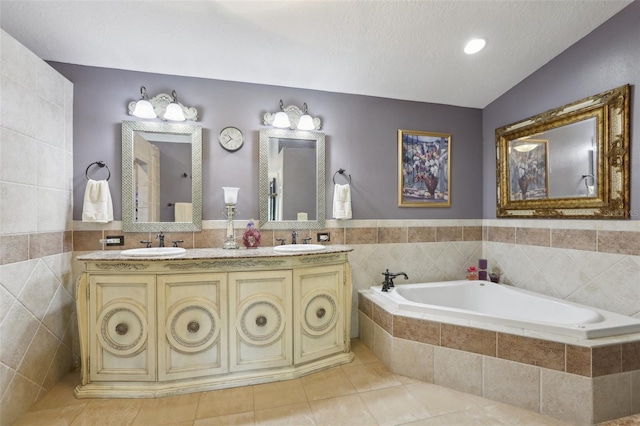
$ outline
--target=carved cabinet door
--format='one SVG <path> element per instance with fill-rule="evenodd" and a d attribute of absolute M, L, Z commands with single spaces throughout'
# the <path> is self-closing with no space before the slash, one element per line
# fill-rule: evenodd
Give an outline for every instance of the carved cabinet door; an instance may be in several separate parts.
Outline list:
<path fill-rule="evenodd" d="M 295 347 L 294 364 L 298 364 L 313 360 L 345 350 L 345 276 L 344 265 L 328 265 L 309 268 L 302 268 L 294 270 L 294 315 L 295 319 L 294 328 Z"/>
<path fill-rule="evenodd" d="M 91 381 L 156 381 L 155 275 L 142 275 L 110 274 L 110 275 L 90 275 L 89 310 L 89 375 Z"/>
<path fill-rule="evenodd" d="M 292 365 L 293 352 L 292 333 L 292 270 L 268 271 L 234 272 L 229 274 L 230 331 L 229 329 L 231 371 L 243 371 Z"/>
<path fill-rule="evenodd" d="M 158 299 L 158 380 L 169 380 L 214 375 L 228 372 L 227 339 L 227 273 L 198 273 L 188 274 L 157 275 Z"/>

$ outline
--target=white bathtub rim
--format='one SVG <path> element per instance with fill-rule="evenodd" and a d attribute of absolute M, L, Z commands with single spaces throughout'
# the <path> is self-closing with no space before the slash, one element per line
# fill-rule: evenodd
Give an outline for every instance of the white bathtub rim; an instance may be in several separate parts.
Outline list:
<path fill-rule="evenodd" d="M 564 335 L 546 331 L 536 330 L 524 327 L 496 323 L 479 319 L 457 318 L 443 314 L 425 313 L 402 309 L 389 298 L 380 293 L 380 286 L 373 286 L 369 289 L 362 290 L 358 292 L 373 301 L 390 314 L 436 322 L 482 329 L 544 340 L 589 347 L 598 347 L 621 343 L 640 341 L 640 332 L 624 334 L 606 337 L 588 338 Z M 594 310 L 606 314 L 610 312 L 588 307 Z M 634 317 L 627 317 L 636 320 Z M 403 286 L 412 284 L 402 284 Z"/>

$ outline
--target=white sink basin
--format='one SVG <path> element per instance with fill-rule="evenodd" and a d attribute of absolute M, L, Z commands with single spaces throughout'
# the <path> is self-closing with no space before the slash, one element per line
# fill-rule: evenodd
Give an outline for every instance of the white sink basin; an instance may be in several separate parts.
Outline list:
<path fill-rule="evenodd" d="M 324 251 L 328 248 L 326 246 L 317 244 L 290 244 L 288 245 L 280 245 L 273 248 L 274 251 L 282 253 L 294 253 L 317 252 Z"/>
<path fill-rule="evenodd" d="M 142 248 L 123 250 L 121 253 L 122 256 L 133 257 L 176 257 L 182 255 L 186 253 L 185 249 L 181 247 L 152 247 L 150 248 Z"/>

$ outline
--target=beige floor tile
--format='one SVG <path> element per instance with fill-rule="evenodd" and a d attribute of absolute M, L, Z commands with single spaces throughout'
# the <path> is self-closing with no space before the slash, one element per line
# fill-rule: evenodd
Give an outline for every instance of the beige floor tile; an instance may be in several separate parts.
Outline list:
<path fill-rule="evenodd" d="M 75 426 L 122 425 L 133 425 L 134 420 L 142 407 L 144 400 L 140 399 L 94 399 L 89 402 L 85 408 L 75 420 L 70 425 Z"/>
<path fill-rule="evenodd" d="M 421 404 L 416 401 L 407 390 L 405 386 L 397 386 L 395 387 L 385 388 L 359 394 L 376 420 L 381 425 L 398 425 L 426 418 L 431 417 L 431 413 Z"/>
<path fill-rule="evenodd" d="M 352 426 L 360 425 L 365 426 L 378 424 L 359 395 L 350 395 L 346 396 L 326 399 L 310 402 L 316 425 L 321 426 Z"/>
<path fill-rule="evenodd" d="M 376 356 L 363 342 L 358 339 L 351 339 L 351 349 L 355 356 L 354 360 L 365 364 L 373 362 L 379 362 L 379 360 Z"/>
<path fill-rule="evenodd" d="M 39 401 L 34 404 L 28 411 L 32 411 L 76 405 L 84 405 L 93 400 L 89 399 L 79 399 L 74 396 L 73 391 L 78 384 L 80 384 L 80 378 L 79 373 L 72 373 L 65 376 L 64 378 L 54 385 L 52 389 L 41 397 Z"/>
<path fill-rule="evenodd" d="M 315 425 L 314 418 L 309 405 L 306 401 L 305 403 L 291 405 L 287 406 L 271 408 L 262 410 L 257 410 L 255 413 L 255 424 L 262 426 L 270 426 L 293 425 L 298 426 Z"/>
<path fill-rule="evenodd" d="M 253 386 L 254 409 L 257 410 L 301 403 L 307 401 L 301 378 L 300 379 L 276 382 L 257 385 Z"/>
<path fill-rule="evenodd" d="M 88 403 L 86 400 L 83 404 L 78 404 L 70 406 L 33 411 L 29 411 L 18 419 L 12 426 L 62 426 L 71 425 L 73 421 L 77 418 Z"/>
<path fill-rule="evenodd" d="M 232 414 L 224 416 L 206 418 L 197 420 L 192 424 L 195 426 L 252 426 L 255 424 L 254 419 L 254 411 L 249 412 Z"/>
<path fill-rule="evenodd" d="M 401 382 L 381 363 L 372 363 L 359 366 L 343 366 L 343 370 L 358 392 L 364 392 L 372 390 L 401 385 Z"/>
<path fill-rule="evenodd" d="M 176 423 L 195 419 L 197 409 L 200 398 L 200 393 L 191 394 L 151 399 L 145 399 L 142 407 L 134 422 L 134 425 L 149 425 L 155 423 L 155 425 Z"/>
<path fill-rule="evenodd" d="M 246 412 L 254 410 L 253 387 L 251 386 L 216 390 L 202 393 L 198 407 L 196 418 L 198 419 L 222 416 Z"/>
<path fill-rule="evenodd" d="M 347 377 L 342 368 L 335 368 L 307 376 L 301 379 L 308 400 L 311 401 L 328 398 L 353 394 L 357 392 L 355 388 Z"/>

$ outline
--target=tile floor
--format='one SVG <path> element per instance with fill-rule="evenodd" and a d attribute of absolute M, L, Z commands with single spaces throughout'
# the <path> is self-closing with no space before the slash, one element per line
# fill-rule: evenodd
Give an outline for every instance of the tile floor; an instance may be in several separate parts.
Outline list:
<path fill-rule="evenodd" d="M 14 425 L 170 425 L 175 426 L 234 425 L 408 425 L 416 426 L 450 425 L 566 425 L 567 423 L 529 411 L 431 384 L 392 374 L 363 343 L 356 339 L 351 342 L 355 358 L 352 363 L 313 374 L 295 380 L 153 399 L 75 399 L 73 389 L 79 382 L 78 373 L 70 374 L 46 394 L 17 421 Z"/>

